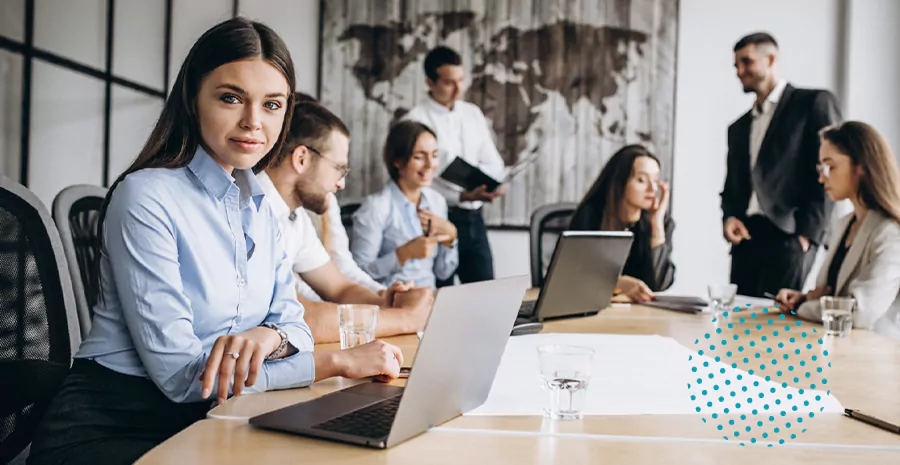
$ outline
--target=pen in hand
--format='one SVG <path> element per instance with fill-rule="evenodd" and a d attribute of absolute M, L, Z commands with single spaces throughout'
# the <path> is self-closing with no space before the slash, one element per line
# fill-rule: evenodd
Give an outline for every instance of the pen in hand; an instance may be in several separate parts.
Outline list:
<path fill-rule="evenodd" d="M 774 295 L 770 293 L 766 292 L 764 292 L 764 296 L 768 298 L 771 298 L 780 308 L 789 309 L 790 309 L 790 306 L 789 306 L 780 300 Z"/>
<path fill-rule="evenodd" d="M 429 217 L 424 233 L 424 234 L 427 238 L 428 237 L 431 235 L 432 221 Z"/>

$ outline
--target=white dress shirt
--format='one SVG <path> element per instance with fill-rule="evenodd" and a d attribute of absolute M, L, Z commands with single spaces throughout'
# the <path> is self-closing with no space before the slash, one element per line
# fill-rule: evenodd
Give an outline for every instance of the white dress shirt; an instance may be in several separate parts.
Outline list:
<path fill-rule="evenodd" d="M 267 174 L 263 171 L 257 174 L 257 179 L 274 214 L 280 226 L 285 250 L 291 265 L 299 293 L 299 283 L 303 281 L 298 274 L 312 271 L 327 264 L 331 258 L 315 233 L 315 229 L 309 217 L 301 207 L 293 211 L 288 206 Z"/>
<path fill-rule="evenodd" d="M 386 288 L 376 281 L 359 267 L 352 257 L 349 246 L 349 237 L 342 223 L 340 207 L 336 195 L 329 193 L 329 205 L 327 213 L 329 224 L 329 243 L 327 249 L 332 261 L 343 275 L 351 281 L 364 287 L 375 293 L 382 291 Z M 298 285 L 298 293 L 309 300 L 318 301 L 324 300 L 301 279 Z M 323 240 L 322 218 L 317 214 L 308 210 L 305 210 L 315 228 L 315 232 L 319 239 Z"/>
<path fill-rule="evenodd" d="M 761 146 L 777 106 L 787 84 L 787 81 L 782 79 L 776 85 L 763 102 L 760 109 L 754 102 L 751 112 L 752 117 L 750 137 L 750 172 L 752 173 L 758 157 Z M 764 214 L 759 203 L 755 189 L 751 182 L 753 189 L 748 207 L 747 216 Z"/>
<path fill-rule="evenodd" d="M 436 132 L 439 152 L 439 170 L 443 170 L 458 156 L 497 180 L 503 182 L 505 175 L 505 164 L 496 147 L 486 119 L 482 111 L 476 105 L 462 100 L 455 102 L 452 111 L 428 96 L 402 118 L 417 121 L 427 126 Z M 459 198 L 461 188 L 438 177 L 432 187 L 444 196 L 448 205 L 473 210 L 481 207 L 484 202 L 478 201 L 460 203 Z"/>

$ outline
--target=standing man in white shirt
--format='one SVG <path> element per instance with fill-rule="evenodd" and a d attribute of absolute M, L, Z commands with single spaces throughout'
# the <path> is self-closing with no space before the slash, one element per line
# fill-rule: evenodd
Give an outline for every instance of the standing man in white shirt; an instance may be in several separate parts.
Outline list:
<path fill-rule="evenodd" d="M 766 293 L 776 294 L 782 288 L 801 289 L 814 261 L 817 246 L 824 243 L 832 206 L 818 180 L 819 130 L 841 119 L 835 96 L 825 90 L 795 88 L 778 76 L 779 52 L 776 40 L 767 33 L 753 33 L 739 40 L 734 47 L 734 66 L 745 93 L 755 93 L 756 99 L 752 108 L 728 128 L 727 176 L 722 194 L 723 234 L 732 245 L 731 282 L 737 284 L 739 294 L 761 297 Z"/>
<path fill-rule="evenodd" d="M 322 301 L 308 299 L 298 292 L 298 298 L 305 308 L 305 319 L 316 343 L 339 341 L 339 329 L 336 304 L 369 304 L 381 306 L 376 331 L 377 338 L 417 332 L 423 329 L 433 302 L 431 289 L 413 288 L 410 283 L 395 283 L 380 295 L 350 280 L 338 270 L 318 237 L 314 226 L 304 208 L 320 214 L 325 213 L 329 203 L 329 195 L 342 188 L 348 171 L 349 131 L 339 118 L 319 104 L 301 101 L 295 105 L 290 131 L 288 132 L 282 153 L 275 154 L 265 170 L 258 173 L 257 178 L 280 225 L 282 242 L 298 283 L 302 281 L 318 295 Z"/>
<path fill-rule="evenodd" d="M 459 54 L 448 47 L 440 46 L 431 50 L 425 58 L 424 67 L 429 93 L 427 97 L 403 117 L 426 125 L 436 133 L 440 155 L 439 166 L 447 167 L 457 156 L 501 182 L 505 174 L 505 164 L 495 145 L 490 128 L 482 111 L 475 105 L 464 101 L 466 74 Z M 458 230 L 459 264 L 456 274 L 462 283 L 490 280 L 494 278 L 492 254 L 482 211 L 483 203 L 491 202 L 505 193 L 505 185 L 501 185 L 493 192 L 486 192 L 485 186 L 466 192 L 454 185 L 437 178 L 433 187 L 445 197 L 449 207 L 449 218 Z M 440 286 L 453 284 L 453 275 L 449 280 L 439 283 Z"/>

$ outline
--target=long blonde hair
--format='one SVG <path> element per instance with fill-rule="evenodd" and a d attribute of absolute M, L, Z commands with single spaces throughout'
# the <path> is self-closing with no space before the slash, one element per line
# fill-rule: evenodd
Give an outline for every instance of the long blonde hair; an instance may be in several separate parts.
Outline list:
<path fill-rule="evenodd" d="M 883 137 L 870 125 L 856 121 L 848 121 L 823 128 L 819 133 L 821 140 L 829 142 L 841 153 L 849 156 L 855 165 L 862 167 L 862 175 L 859 182 L 858 199 L 867 208 L 878 212 L 900 223 L 900 171 L 892 151 Z"/>

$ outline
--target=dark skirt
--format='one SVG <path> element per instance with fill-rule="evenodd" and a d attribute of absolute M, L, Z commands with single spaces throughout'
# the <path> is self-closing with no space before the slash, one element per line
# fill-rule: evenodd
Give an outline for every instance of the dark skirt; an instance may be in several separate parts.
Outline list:
<path fill-rule="evenodd" d="M 57 464 L 130 464 L 154 447 L 193 423 L 204 418 L 211 405 L 210 401 L 180 404 L 171 402 L 150 379 L 121 374 L 90 360 L 76 359 L 59 392 L 51 403 L 35 435 L 28 460 L 28 465 Z"/>

